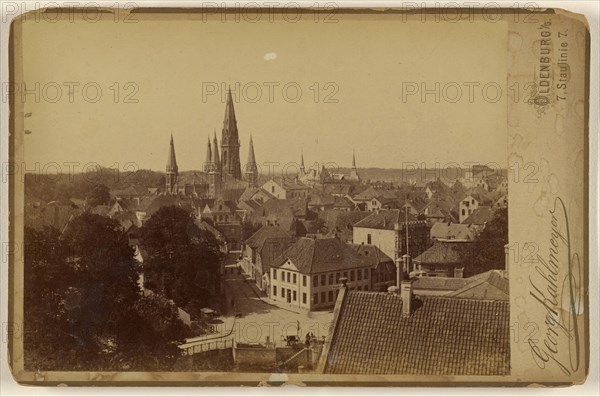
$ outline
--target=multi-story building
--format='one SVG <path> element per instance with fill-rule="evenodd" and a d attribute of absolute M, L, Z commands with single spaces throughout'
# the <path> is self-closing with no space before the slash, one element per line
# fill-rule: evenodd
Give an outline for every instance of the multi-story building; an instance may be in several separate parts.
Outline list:
<path fill-rule="evenodd" d="M 344 277 L 348 279 L 348 288 L 367 291 L 372 289 L 371 272 L 374 267 L 372 261 L 365 260 L 358 251 L 351 246 L 336 238 L 315 239 L 309 238 L 300 238 L 279 257 L 273 263 L 271 268 L 269 297 L 276 303 L 281 303 L 312 311 L 332 307 L 335 302 L 340 284 L 340 279 Z M 392 261 L 387 257 L 387 262 Z"/>
<path fill-rule="evenodd" d="M 409 254 L 414 257 L 427 249 L 429 245 L 429 227 L 426 221 L 419 220 L 409 213 L 407 218 L 406 212 L 398 209 L 378 211 L 356 223 L 353 228 L 353 243 L 373 245 L 377 247 L 384 253 L 395 261 L 400 260 L 404 254 Z M 408 226 L 408 233 L 405 231 Z M 407 236 L 408 238 L 408 248 L 407 245 Z"/>

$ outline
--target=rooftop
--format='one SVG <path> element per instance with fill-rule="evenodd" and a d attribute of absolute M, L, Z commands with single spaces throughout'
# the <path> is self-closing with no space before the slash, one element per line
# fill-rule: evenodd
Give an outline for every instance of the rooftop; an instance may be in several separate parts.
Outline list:
<path fill-rule="evenodd" d="M 428 297 L 414 298 L 414 312 L 405 318 L 402 314 L 403 299 L 397 294 L 345 290 L 340 295 L 336 304 L 337 320 L 329 341 L 323 352 L 324 357 L 319 367 L 327 374 L 381 374 L 446 375 L 508 375 L 510 368 L 509 301 L 480 300 L 438 297 Z"/>

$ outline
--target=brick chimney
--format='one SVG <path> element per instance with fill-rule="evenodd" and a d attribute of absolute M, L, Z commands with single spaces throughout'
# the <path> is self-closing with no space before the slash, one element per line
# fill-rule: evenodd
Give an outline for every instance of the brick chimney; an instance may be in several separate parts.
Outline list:
<path fill-rule="evenodd" d="M 402 256 L 402 258 L 404 266 L 404 270 L 408 273 L 412 272 L 411 271 L 412 262 L 412 259 L 410 255 L 406 254 Z M 412 269 L 412 270 L 416 270 L 414 269 Z"/>
<path fill-rule="evenodd" d="M 409 317 L 412 312 L 412 303 L 413 297 L 412 284 L 412 280 L 401 281 L 400 292 L 402 303 L 402 313 L 403 317 Z"/>

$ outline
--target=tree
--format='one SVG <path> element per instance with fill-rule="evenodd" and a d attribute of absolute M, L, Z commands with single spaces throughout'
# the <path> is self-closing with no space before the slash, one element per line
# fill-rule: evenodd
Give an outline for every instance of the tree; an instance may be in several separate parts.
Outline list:
<path fill-rule="evenodd" d="M 100 205 L 106 205 L 110 202 L 110 197 L 109 189 L 106 185 L 102 184 L 95 184 L 91 189 L 88 194 L 86 198 L 86 204 L 91 208 Z"/>
<path fill-rule="evenodd" d="M 168 370 L 172 368 L 181 353 L 176 343 L 182 341 L 190 332 L 178 316 L 178 309 L 173 302 L 158 294 L 153 294 L 141 298 L 134 304 L 125 320 L 121 322 L 117 340 L 118 351 L 111 360 L 114 366 L 123 370 L 135 369 L 147 371 Z"/>
<path fill-rule="evenodd" d="M 219 278 L 221 257 L 218 243 L 213 235 L 196 227 L 192 218 L 186 211 L 179 207 L 173 206 L 167 206 L 159 209 L 141 229 L 141 235 L 142 241 L 148 253 L 148 258 L 144 264 L 144 274 L 150 289 L 154 289 L 169 299 L 173 299 L 176 304 L 194 314 L 202 307 L 206 305 L 209 299 L 217 292 Z"/>
<path fill-rule="evenodd" d="M 493 219 L 486 224 L 484 229 L 475 237 L 472 244 L 466 244 L 460 249 L 459 253 L 461 261 L 466 264 L 469 275 L 476 275 L 494 269 L 505 269 L 505 250 L 504 246 L 508 243 L 508 212 L 506 208 L 496 210 Z"/>
<path fill-rule="evenodd" d="M 126 308 L 134 304 L 141 294 L 137 283 L 139 276 L 139 268 L 133 257 L 133 250 L 126 235 L 115 220 L 89 213 L 83 213 L 69 223 L 61 238 L 62 244 L 68 248 L 68 262 L 73 271 L 68 283 L 69 287 L 64 293 L 65 306 L 67 307 L 67 321 L 71 324 L 73 334 L 78 337 L 83 349 L 91 354 L 99 352 L 108 339 L 113 338 L 121 320 L 127 313 Z"/>

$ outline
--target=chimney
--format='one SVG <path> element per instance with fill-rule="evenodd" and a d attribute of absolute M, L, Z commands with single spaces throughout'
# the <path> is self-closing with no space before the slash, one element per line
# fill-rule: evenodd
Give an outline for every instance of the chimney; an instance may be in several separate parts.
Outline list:
<path fill-rule="evenodd" d="M 400 292 L 402 301 L 402 313 L 403 317 L 409 317 L 412 312 L 412 297 L 413 293 L 412 288 L 412 280 L 407 280 L 401 282 Z"/>
<path fill-rule="evenodd" d="M 406 254 L 402 256 L 402 258 L 404 266 L 404 271 L 406 271 L 408 273 L 412 272 L 411 271 L 412 261 L 412 259 L 410 255 Z M 412 270 L 416 270 L 414 269 L 412 269 Z"/>
<path fill-rule="evenodd" d="M 463 278 L 464 276 L 464 267 L 458 268 L 459 267 L 455 268 L 454 269 L 454 278 Z"/>
<path fill-rule="evenodd" d="M 396 264 L 396 280 L 395 287 L 399 289 L 401 284 L 402 277 L 403 271 L 401 264 L 401 260 L 399 258 L 395 260 Z"/>

